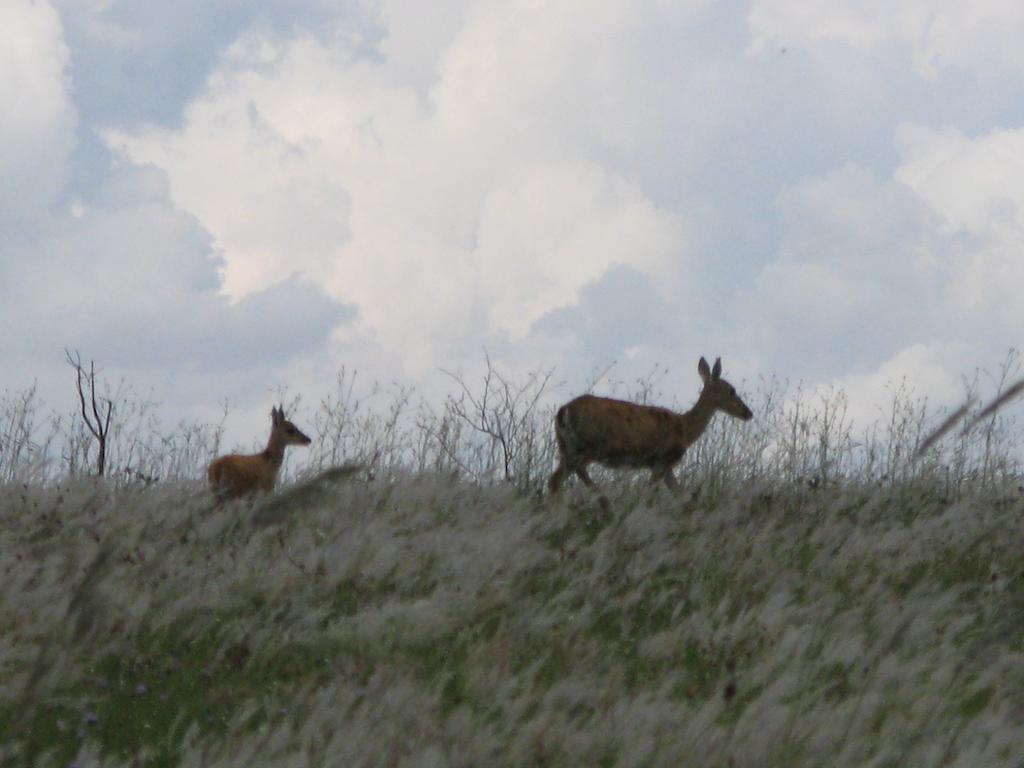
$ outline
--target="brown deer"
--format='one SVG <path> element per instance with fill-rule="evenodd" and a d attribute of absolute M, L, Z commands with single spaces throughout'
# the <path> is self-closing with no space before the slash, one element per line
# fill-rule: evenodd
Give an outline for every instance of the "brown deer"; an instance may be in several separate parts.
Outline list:
<path fill-rule="evenodd" d="M 662 481 L 674 492 L 681 490 L 672 471 L 689 447 L 702 435 L 717 410 L 743 420 L 749 420 L 754 415 L 729 383 L 721 377 L 721 359 L 717 359 L 712 370 L 702 356 L 697 367 L 704 384 L 696 404 L 686 413 L 677 413 L 667 409 L 590 395 L 581 395 L 563 406 L 556 413 L 555 428 L 560 457 L 560 464 L 548 480 L 549 492 L 557 493 L 568 474 L 575 473 L 590 489 L 598 489 L 586 470 L 590 463 L 597 462 L 609 467 L 646 468 L 651 470 L 651 484 Z"/>
<path fill-rule="evenodd" d="M 286 445 L 309 445 L 312 440 L 284 417 L 283 408 L 273 408 L 271 412 L 272 428 L 266 449 L 259 453 L 251 455 L 230 454 L 216 458 L 209 465 L 207 474 L 210 485 L 219 503 L 231 499 L 236 499 L 252 494 L 269 492 L 273 490 L 284 456 Z"/>

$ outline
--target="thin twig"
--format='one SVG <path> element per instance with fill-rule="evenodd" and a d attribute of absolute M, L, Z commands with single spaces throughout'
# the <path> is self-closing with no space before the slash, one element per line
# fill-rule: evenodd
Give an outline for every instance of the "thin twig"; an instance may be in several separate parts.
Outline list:
<path fill-rule="evenodd" d="M 962 436 L 966 435 L 969 431 L 981 421 L 998 410 L 1009 401 L 1024 391 L 1024 379 L 1021 379 L 985 408 L 972 420 L 964 427 L 960 434 Z"/>
<path fill-rule="evenodd" d="M 913 456 L 915 460 L 921 457 L 939 440 L 954 427 L 957 421 L 961 419 L 968 411 L 975 401 L 973 397 L 969 397 L 966 402 L 939 425 L 924 441 L 919 447 Z"/>

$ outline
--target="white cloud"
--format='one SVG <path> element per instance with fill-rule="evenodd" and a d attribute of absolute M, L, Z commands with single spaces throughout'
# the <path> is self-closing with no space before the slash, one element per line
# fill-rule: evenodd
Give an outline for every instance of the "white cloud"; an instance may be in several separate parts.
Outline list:
<path fill-rule="evenodd" d="M 657 209 L 637 187 L 593 164 L 580 162 L 533 168 L 527 177 L 493 189 L 488 195 L 480 219 L 478 244 L 472 253 L 480 274 L 478 286 L 483 300 L 492 303 L 491 318 L 496 328 L 521 338 L 535 321 L 553 308 L 572 303 L 581 287 L 603 275 L 612 265 L 628 264 L 648 275 L 661 278 L 659 285 L 666 293 L 685 244 L 679 217 Z"/>
<path fill-rule="evenodd" d="M 541 150 L 555 154 L 600 146 L 633 155 L 652 142 L 662 149 L 670 135 L 677 152 L 696 145 L 718 124 L 731 99 L 720 90 L 727 78 L 710 57 L 697 56 L 690 40 L 712 5 L 705 0 L 665 3 L 654 0 L 593 2 L 574 0 L 553 5 L 519 0 L 512 2 L 483 2 L 443 55 L 439 80 L 432 91 L 439 126 L 457 141 L 487 148 L 499 141 L 506 152 L 526 151 L 534 158 Z"/>
<path fill-rule="evenodd" d="M 753 50 L 760 52 L 771 44 L 791 44 L 801 40 L 814 41 L 822 39 L 842 40 L 852 45 L 869 46 L 878 42 L 887 34 L 882 19 L 862 5 L 858 7 L 849 2 L 830 2 L 826 0 L 759 0 L 751 4 L 748 21 L 751 28 Z"/>
<path fill-rule="evenodd" d="M 837 42 L 864 49 L 892 42 L 908 46 L 919 70 L 927 74 L 948 66 L 985 71 L 1019 71 L 1024 64 L 1024 49 L 1020 46 L 1018 31 L 1024 23 L 1024 6 L 1014 0 L 977 0 L 968 4 L 957 0 L 806 0 L 754 0 L 747 19 L 751 29 L 753 50 L 760 52 L 773 45 L 815 44 Z"/>
<path fill-rule="evenodd" d="M 905 377 L 916 392 L 947 405 L 961 396 L 960 375 L 975 366 L 990 368 L 1020 341 L 1024 307 L 1017 296 L 1024 279 L 1024 221 L 1021 217 L 1024 189 L 1020 180 L 1024 162 L 1024 132 L 998 130 L 972 140 L 956 130 L 933 130 L 907 124 L 899 129 L 896 140 L 902 161 L 887 181 L 853 165 L 784 190 L 778 201 L 784 227 L 777 258 L 763 269 L 758 278 L 759 313 L 767 322 L 766 338 L 796 355 L 796 377 L 837 382 L 847 390 L 860 420 L 870 419 L 871 406 L 884 404 L 890 396 L 885 390 Z"/>
<path fill-rule="evenodd" d="M 780 310 L 799 318 L 814 318 L 815 330 L 834 333 L 838 330 L 847 330 L 843 326 L 855 322 L 866 313 L 877 296 L 876 285 L 873 280 L 853 280 L 843 277 L 833 264 L 816 260 L 790 262 L 781 261 L 768 265 L 761 275 L 761 288 L 774 299 Z"/>
<path fill-rule="evenodd" d="M 3 327 L 23 330 L 0 336 L 0 354 L 6 362 L 0 384 L 13 385 L 25 371 L 61 370 L 64 348 L 79 349 L 117 377 L 123 375 L 139 387 L 153 386 L 158 400 L 187 403 L 199 388 L 205 401 L 214 403 L 253 380 L 274 381 L 274 372 L 305 356 L 321 354 L 335 328 L 351 320 L 354 312 L 304 280 L 292 279 L 270 285 L 232 305 L 219 291 L 218 256 L 207 233 L 193 217 L 169 205 L 163 173 L 154 168 L 128 166 L 120 170 L 91 206 L 79 206 L 78 215 L 61 219 L 34 242 L 32 259 L 19 259 L 16 244 L 0 244 L 0 259 L 9 265 L 0 312 Z M 45 396 L 68 393 L 60 375 L 46 378 Z"/>
<path fill-rule="evenodd" d="M 569 386 L 616 359 L 627 378 L 657 363 L 685 372 L 669 395 L 690 396 L 695 357 L 723 355 L 732 378 L 775 373 L 878 393 L 878 376 L 956 377 L 955 366 L 999 360 L 1024 327 L 1022 236 L 1022 108 L 1017 105 L 1024 52 L 1014 37 L 1024 11 L 1009 2 L 756 0 L 741 6 L 698 0 L 569 0 L 552 5 L 529 0 L 383 0 L 372 4 L 260 0 L 250 5 L 195 0 L 146 12 L 148 0 L 83 4 L 15 1 L 0 8 L 2 95 L 19 107 L 0 118 L 0 220 L 19 224 L 0 241 L 6 318 L 32 318 L 36 341 L 9 338 L 4 351 L 32 367 L 74 342 L 151 371 L 187 369 L 176 386 L 204 399 L 254 399 L 275 381 L 291 380 L 296 391 L 319 393 L 343 362 L 373 378 L 412 380 L 422 388 L 438 366 L 472 371 L 483 345 L 506 370 L 556 363 Z"/>
<path fill-rule="evenodd" d="M 974 351 L 964 344 L 934 342 L 911 344 L 861 370 L 852 370 L 831 379 L 815 380 L 789 392 L 790 401 L 799 399 L 803 407 L 827 401 L 837 406 L 836 392 L 842 393 L 845 398 L 844 422 L 852 426 L 854 438 L 858 440 L 865 430 L 873 426 L 880 428 L 884 434 L 893 416 L 892 408 L 896 405 L 903 408 L 911 404 L 926 405 L 928 416 L 933 418 L 939 408 L 954 409 L 963 404 L 966 394 L 961 373 L 978 363 Z"/>
<path fill-rule="evenodd" d="M 676 363 L 680 355 L 719 346 L 742 375 L 763 367 L 829 381 L 850 370 L 864 372 L 886 360 L 915 363 L 901 351 L 943 338 L 966 341 L 978 331 L 964 294 L 976 289 L 962 263 L 984 264 L 971 236 L 943 225 L 949 214 L 912 177 L 910 161 L 895 175 L 858 163 L 827 165 L 867 129 L 892 142 L 894 105 L 886 105 L 889 61 L 872 50 L 904 45 L 923 66 L 935 60 L 925 29 L 954 17 L 951 5 L 932 12 L 917 2 L 902 3 L 888 16 L 880 6 L 754 2 L 747 17 L 755 48 L 779 40 L 860 51 L 831 57 L 823 72 L 798 59 L 797 70 L 812 75 L 805 103 L 792 101 L 793 117 L 777 117 L 777 98 L 789 97 L 785 68 L 766 69 L 763 58 L 726 57 L 706 44 L 714 7 L 707 3 L 564 3 L 554 7 L 528 2 L 443 3 L 416 37 L 424 12 L 395 0 L 380 5 L 387 31 L 377 59 L 353 56 L 349 36 L 249 32 L 228 50 L 178 128 L 112 131 L 109 142 L 128 160 L 154 163 L 168 173 L 173 201 L 202 221 L 225 260 L 225 290 L 236 299 L 298 272 L 359 309 L 359 322 L 336 333 L 337 354 L 414 379 L 442 364 L 455 368 L 485 344 L 515 358 L 598 364 L 595 355 Z M 693 249 L 711 226 L 745 227 L 778 232 L 777 252 L 765 251 L 750 277 L 723 278 L 718 254 Z M 722 173 L 740 174 L 729 186 L 742 191 L 745 178 L 777 202 L 766 215 L 755 200 L 720 198 L 726 211 L 708 211 L 704 189 Z M 794 162 L 769 156 L 790 131 L 819 127 L 840 138 L 785 145 Z M 758 176 L 765 168 L 810 174 L 780 190 Z M 652 182 L 697 208 L 668 207 L 652 195 Z M 896 148 L 904 155 L 925 141 L 905 127 Z M 746 92 L 753 87 L 781 89 L 775 99 Z M 721 155 L 737 151 L 754 162 L 748 166 Z M 721 170 L 703 155 L 710 147 L 722 158 Z M 707 290 L 709 278 L 732 294 Z M 647 305 L 630 313 L 629 296 Z M 758 144 L 761 121 L 770 134 Z"/>
<path fill-rule="evenodd" d="M 903 160 L 894 175 L 929 204 L 945 219 L 951 229 L 984 230 L 997 234 L 1007 235 L 1021 231 L 1021 209 L 1024 204 L 1024 129 L 996 130 L 973 139 L 952 128 L 935 130 L 916 125 L 907 124 L 900 127 L 897 136 Z"/>
<path fill-rule="evenodd" d="M 970 350 L 961 345 L 939 343 L 925 344 L 920 343 L 910 345 L 882 362 L 875 370 L 867 373 L 853 373 L 842 378 L 839 383 L 850 398 L 858 424 L 863 425 L 880 416 L 885 416 L 885 407 L 891 405 L 893 390 L 905 380 L 912 388 L 915 397 L 926 398 L 931 405 L 956 406 L 961 403 L 965 395 L 961 373 L 977 363 L 972 359 Z"/>
<path fill-rule="evenodd" d="M 809 179 L 781 193 L 778 204 L 784 228 L 776 259 L 762 269 L 756 286 L 762 303 L 755 311 L 764 315 L 772 344 L 784 347 L 795 359 L 799 375 L 833 376 L 844 370 L 860 368 L 924 338 L 929 340 L 950 330 L 936 328 L 945 302 L 944 266 L 951 250 L 938 229 L 941 221 L 903 183 L 880 180 L 864 169 L 849 165 L 822 178 Z"/>
<path fill-rule="evenodd" d="M 74 146 L 75 112 L 69 97 L 66 71 L 70 59 L 59 17 L 48 1 L 6 0 L 0 7 L 0 103 L 4 104 L 0 121 L 0 218 L 9 234 L 12 226 L 22 227 L 27 221 L 41 218 L 62 188 L 68 173 L 68 157 Z"/>
<path fill-rule="evenodd" d="M 174 201 L 202 221 L 225 256 L 225 290 L 238 297 L 298 270 L 338 298 L 358 304 L 363 331 L 385 345 L 402 349 L 411 371 L 430 369 L 465 340 L 499 333 L 521 338 L 545 312 L 572 302 L 581 288 L 615 265 L 627 265 L 657 278 L 663 291 L 677 284 L 686 245 L 682 216 L 658 208 L 637 181 L 614 170 L 590 150 L 588 142 L 597 141 L 625 147 L 645 141 L 647 117 L 632 109 L 638 90 L 650 97 L 650 86 L 628 76 L 643 52 L 642 36 L 617 34 L 636 25 L 631 4 L 568 4 L 553 12 L 526 1 L 484 5 L 455 36 L 451 46 L 434 52 L 439 77 L 426 94 L 421 81 L 401 82 L 409 67 L 405 56 L 395 65 L 352 60 L 342 40 L 330 45 L 308 36 L 285 40 L 253 34 L 234 45 L 203 96 L 188 107 L 182 129 L 110 133 L 110 144 L 131 161 L 153 163 L 168 172 Z M 428 56 L 420 49 L 414 56 L 425 68 Z"/>
<path fill-rule="evenodd" d="M 436 0 L 430 3 L 409 2 L 409 0 L 379 0 L 377 5 L 380 23 L 385 31 L 380 47 L 381 58 L 387 63 L 387 75 L 392 83 L 413 88 L 424 100 L 438 78 L 440 65 L 439 52 L 447 49 L 463 28 L 467 19 L 474 11 L 474 3 L 467 0 Z"/>
<path fill-rule="evenodd" d="M 903 159 L 895 175 L 939 215 L 950 237 L 958 236 L 965 242 L 955 259 L 949 264 L 947 273 L 955 306 L 972 319 L 975 326 L 1008 344 L 1019 344 L 1020 330 L 1024 325 L 1024 303 L 1020 299 L 1020 287 L 1024 282 L 1024 130 L 996 130 L 973 139 L 951 129 L 936 131 L 907 124 L 898 133 Z"/>

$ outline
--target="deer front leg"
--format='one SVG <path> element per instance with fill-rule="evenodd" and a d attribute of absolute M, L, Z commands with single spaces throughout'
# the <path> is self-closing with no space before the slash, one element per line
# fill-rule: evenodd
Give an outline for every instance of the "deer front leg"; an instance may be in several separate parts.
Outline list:
<path fill-rule="evenodd" d="M 574 469 L 575 473 L 587 487 L 597 494 L 599 503 L 602 509 L 605 514 L 610 514 L 611 510 L 610 502 L 598 485 L 592 479 L 589 475 L 585 464 L 581 464 Z"/>
<path fill-rule="evenodd" d="M 663 482 L 666 486 L 673 494 L 678 495 L 682 489 L 675 477 L 671 466 L 659 467 L 652 469 L 651 476 L 649 482 L 651 486 L 656 485 L 659 481 Z"/>

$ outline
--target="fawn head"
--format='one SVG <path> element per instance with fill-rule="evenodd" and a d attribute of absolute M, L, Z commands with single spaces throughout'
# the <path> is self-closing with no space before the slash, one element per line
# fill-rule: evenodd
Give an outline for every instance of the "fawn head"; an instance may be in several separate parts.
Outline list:
<path fill-rule="evenodd" d="M 293 423 L 284 417 L 283 407 L 277 407 L 272 409 L 271 415 L 272 423 L 272 439 L 279 441 L 281 445 L 310 445 L 311 439 L 297 428 Z"/>
<path fill-rule="evenodd" d="M 701 357 L 698 366 L 698 372 L 704 383 L 700 399 L 713 408 L 745 421 L 752 418 L 753 414 L 736 392 L 735 388 L 727 381 L 721 377 L 721 359 L 717 358 L 713 368 L 710 368 L 705 358 Z"/>

